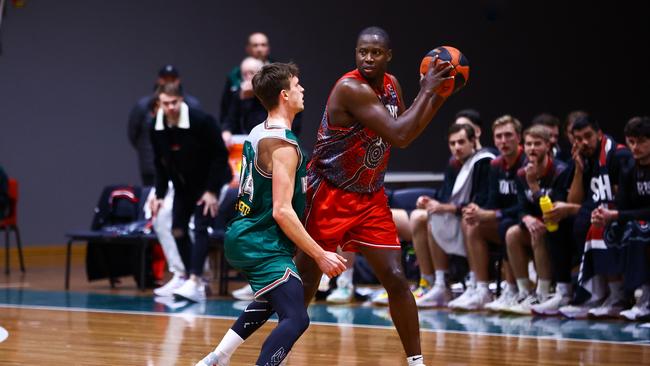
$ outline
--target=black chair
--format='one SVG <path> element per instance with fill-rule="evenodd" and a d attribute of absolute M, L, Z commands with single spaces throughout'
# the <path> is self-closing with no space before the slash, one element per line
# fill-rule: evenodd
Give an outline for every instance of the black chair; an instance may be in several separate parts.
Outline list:
<path fill-rule="evenodd" d="M 69 290 L 69 284 L 71 260 L 71 247 L 74 242 L 88 242 L 87 258 L 86 259 L 88 276 L 90 280 L 108 277 L 113 287 L 115 277 L 133 273 L 132 258 L 120 258 L 118 263 L 110 258 L 110 250 L 136 246 L 139 260 L 137 267 L 138 274 L 136 280 L 140 289 L 144 290 L 146 286 L 146 251 L 150 243 L 157 241 L 155 233 L 146 234 L 110 231 L 101 230 L 106 226 L 127 223 L 144 219 L 143 206 L 150 189 L 126 185 L 109 185 L 103 189 L 96 207 L 90 230 L 76 230 L 68 232 L 64 235 L 68 238 L 66 253 L 65 290 Z M 125 195 L 132 195 L 133 206 L 118 204 L 112 205 L 116 192 L 121 192 Z M 115 217 L 110 211 L 114 208 L 119 211 L 119 218 Z"/>

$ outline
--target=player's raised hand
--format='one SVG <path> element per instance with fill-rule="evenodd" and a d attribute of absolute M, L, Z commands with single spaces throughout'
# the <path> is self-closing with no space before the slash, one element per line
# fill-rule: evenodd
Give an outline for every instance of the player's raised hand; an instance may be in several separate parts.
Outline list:
<path fill-rule="evenodd" d="M 318 266 L 324 274 L 331 278 L 337 276 L 346 270 L 345 262 L 348 262 L 345 258 L 340 255 L 336 253 L 324 251 L 323 255 L 315 259 Z"/>
<path fill-rule="evenodd" d="M 438 62 L 438 58 L 436 55 L 433 60 L 430 62 L 428 71 L 420 81 L 421 88 L 427 90 L 431 90 L 435 93 L 440 95 L 447 96 L 451 94 L 451 90 L 446 90 L 450 83 L 453 90 L 453 83 L 454 77 L 450 75 L 450 72 L 453 68 L 452 64 L 448 61 Z"/>

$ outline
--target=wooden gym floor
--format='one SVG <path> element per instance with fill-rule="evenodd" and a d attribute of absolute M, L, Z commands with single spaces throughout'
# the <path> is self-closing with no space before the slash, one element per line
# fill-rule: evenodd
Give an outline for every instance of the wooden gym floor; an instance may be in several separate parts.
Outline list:
<path fill-rule="evenodd" d="M 11 276 L 0 275 L 0 365 L 193 365 L 215 346 L 246 304 L 228 299 L 210 298 L 206 304 L 191 304 L 168 301 L 154 301 L 151 291 L 139 292 L 131 278 L 124 278 L 118 289 L 111 289 L 106 281 L 89 283 L 85 281 L 83 245 L 77 245 L 74 252 L 71 291 L 63 292 L 64 248 L 29 248 L 26 252 L 27 274 L 21 275 L 16 262 L 12 261 Z M 481 313 L 456 313 L 439 310 L 422 310 L 420 314 L 423 353 L 427 365 L 650 365 L 650 328 L 615 320 L 604 321 L 568 320 L 557 318 L 512 317 Z M 359 303 L 349 306 L 331 306 L 318 302 L 310 307 L 312 325 L 295 346 L 289 357 L 288 365 L 406 365 L 399 339 L 391 323 L 387 308 L 375 307 Z M 261 344 L 276 323 L 269 322 L 237 351 L 231 362 L 233 366 L 254 364 Z"/>

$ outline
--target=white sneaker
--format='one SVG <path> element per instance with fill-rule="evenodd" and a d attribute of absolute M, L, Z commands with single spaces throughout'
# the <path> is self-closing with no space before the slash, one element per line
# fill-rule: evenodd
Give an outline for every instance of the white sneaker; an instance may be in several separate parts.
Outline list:
<path fill-rule="evenodd" d="M 238 300 L 249 301 L 254 299 L 254 293 L 251 286 L 248 284 L 243 287 L 239 289 L 235 290 L 231 293 L 234 298 Z"/>
<path fill-rule="evenodd" d="M 174 290 L 178 289 L 185 283 L 186 279 L 185 277 L 177 274 L 174 274 L 170 281 L 169 281 L 164 285 L 153 290 L 153 293 L 157 296 L 172 296 Z"/>
<path fill-rule="evenodd" d="M 192 280 L 187 280 L 182 286 L 173 292 L 174 297 L 178 299 L 183 299 L 195 302 L 203 302 L 206 300 L 205 285 L 200 280 L 199 283 Z"/>
<path fill-rule="evenodd" d="M 587 318 L 589 310 L 597 307 L 601 305 L 604 301 L 604 299 L 594 299 L 590 300 L 583 304 L 569 305 L 559 307 L 559 313 L 564 316 L 571 319 L 582 319 Z"/>
<path fill-rule="evenodd" d="M 210 352 L 205 358 L 198 362 L 195 366 L 228 366 L 230 362 L 230 358 L 225 357 L 222 353 L 221 357 L 214 352 Z"/>
<path fill-rule="evenodd" d="M 532 315 L 532 309 L 531 311 L 532 306 L 539 304 L 546 299 L 540 299 L 538 294 L 533 293 L 528 295 L 522 300 L 517 304 L 508 308 L 504 309 L 505 312 L 522 315 Z"/>
<path fill-rule="evenodd" d="M 344 286 L 342 287 L 338 287 L 331 292 L 326 298 L 326 301 L 332 303 L 343 304 L 352 302 L 354 299 L 354 290 L 353 286 Z"/>
<path fill-rule="evenodd" d="M 601 306 L 592 308 L 588 312 L 588 316 L 598 318 L 603 318 L 618 317 L 619 315 L 628 305 L 627 301 L 618 294 L 610 294 L 610 295 Z"/>
<path fill-rule="evenodd" d="M 563 296 L 558 291 L 552 296 L 545 301 L 539 304 L 531 306 L 531 311 L 535 314 L 540 315 L 553 316 L 559 314 L 559 309 L 564 306 L 568 305 L 571 299 L 567 296 Z"/>
<path fill-rule="evenodd" d="M 417 287 L 411 291 L 416 301 L 423 296 L 432 289 L 431 285 L 425 278 L 420 278 L 419 283 Z M 372 298 L 371 302 L 376 305 L 388 305 L 388 295 L 385 289 L 384 289 Z"/>
<path fill-rule="evenodd" d="M 486 304 L 485 304 L 484 308 L 490 311 L 500 312 L 507 308 L 511 307 L 517 304 L 517 291 L 511 291 L 506 288 L 502 291 L 500 296 L 495 300 Z"/>
<path fill-rule="evenodd" d="M 327 275 L 323 274 L 322 275 L 319 283 L 318 290 L 320 292 L 325 292 L 329 291 L 330 287 L 330 279 Z"/>
<path fill-rule="evenodd" d="M 638 299 L 635 305 L 630 309 L 619 312 L 621 316 L 629 320 L 635 320 L 643 318 L 650 316 L 650 291 L 644 291 Z"/>
<path fill-rule="evenodd" d="M 467 287 L 465 291 L 459 296 L 448 303 L 448 307 L 454 309 L 458 308 L 458 304 L 462 304 L 468 300 L 473 295 L 477 288 L 473 287 Z"/>
<path fill-rule="evenodd" d="M 478 289 L 477 287 L 465 301 L 458 303 L 455 308 L 461 310 L 480 310 L 484 308 L 486 304 L 490 302 L 493 298 L 491 293 L 488 288 L 482 289 Z M 449 306 L 451 307 L 451 302 Z"/>
<path fill-rule="evenodd" d="M 420 298 L 416 300 L 416 305 L 419 307 L 446 307 L 451 299 L 451 292 L 446 286 L 442 285 L 435 285 L 432 289 Z"/>
<path fill-rule="evenodd" d="M 386 290 L 382 288 L 382 290 L 377 293 L 377 294 L 373 296 L 371 302 L 375 305 L 380 305 L 387 306 L 388 304 L 388 295 Z"/>

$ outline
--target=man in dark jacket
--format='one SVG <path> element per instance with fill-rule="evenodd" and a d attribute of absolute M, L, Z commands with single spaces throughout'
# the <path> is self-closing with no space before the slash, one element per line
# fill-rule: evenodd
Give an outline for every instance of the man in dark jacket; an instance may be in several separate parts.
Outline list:
<path fill-rule="evenodd" d="M 173 83 L 169 83 L 159 87 L 157 94 L 160 106 L 151 133 L 156 173 L 156 199 L 152 201 L 152 212 L 155 217 L 161 206 L 171 180 L 175 189 L 172 232 L 190 279 L 174 292 L 175 296 L 197 302 L 205 300 L 205 287 L 200 280 L 207 255 L 208 236 L 207 229 L 211 217 L 215 217 L 218 211 L 218 199 L 223 186 L 229 182 L 232 176 L 228 163 L 228 153 L 224 145 L 219 128 L 213 117 L 197 109 L 190 108 L 184 101 L 180 85 Z M 191 243 L 188 233 L 188 222 L 194 215 L 194 224 L 195 244 Z"/>
<path fill-rule="evenodd" d="M 149 133 L 151 122 L 157 109 L 157 97 L 153 92 L 139 99 L 137 103 L 132 109 L 129 115 L 128 128 L 128 137 L 131 145 L 137 150 L 140 173 L 143 185 L 148 186 L 154 185 L 154 180 L 155 172 L 153 160 L 153 153 Z M 154 90 L 158 87 L 166 83 L 174 83 L 181 85 L 180 75 L 178 69 L 174 66 L 169 64 L 162 67 L 159 71 Z M 190 107 L 194 109 L 201 109 L 200 103 L 198 99 L 188 94 L 184 94 L 184 102 Z"/>

